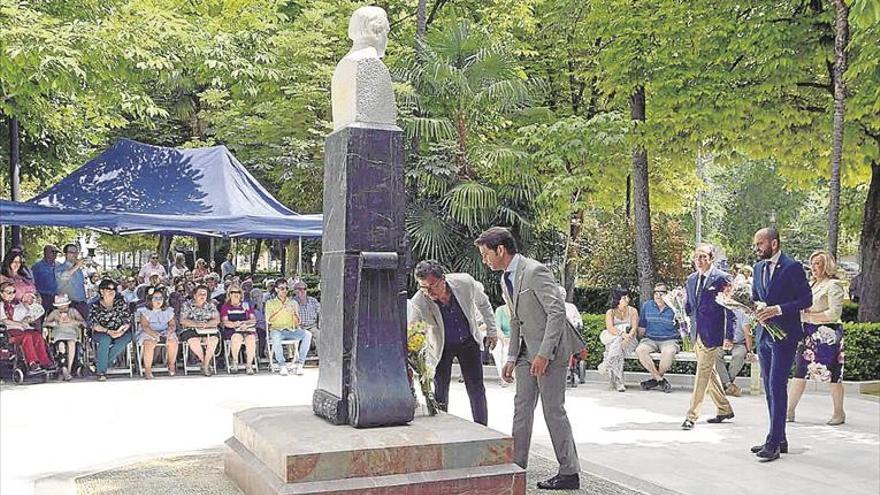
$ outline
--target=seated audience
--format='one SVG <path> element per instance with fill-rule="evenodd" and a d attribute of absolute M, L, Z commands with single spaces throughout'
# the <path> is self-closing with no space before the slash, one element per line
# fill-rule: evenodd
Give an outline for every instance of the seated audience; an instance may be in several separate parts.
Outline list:
<path fill-rule="evenodd" d="M 139 302 L 139 297 L 137 291 L 136 281 L 134 277 L 128 277 L 124 279 L 124 287 L 120 294 L 125 302 L 129 304 Z"/>
<path fill-rule="evenodd" d="M 11 282 L 15 290 L 15 295 L 13 300 L 16 304 L 21 301 L 22 297 L 25 293 L 37 293 L 37 288 L 32 274 L 25 264 L 22 251 L 18 248 L 13 248 L 5 255 L 0 268 L 0 282 Z"/>
<path fill-rule="evenodd" d="M 70 299 L 65 295 L 56 295 L 54 299 L 54 309 L 44 320 L 44 327 L 51 330 L 52 341 L 59 353 L 65 356 L 62 365 L 62 379 L 69 382 L 72 378 L 72 367 L 76 360 L 76 354 L 77 344 L 81 341 L 83 328 L 85 323 L 84 319 L 76 309 L 70 307 Z"/>
<path fill-rule="evenodd" d="M 206 277 L 210 274 L 210 271 L 207 264 L 204 259 L 198 258 L 196 261 L 195 266 L 192 272 L 192 277 L 194 281 L 199 282 L 203 282 Z"/>
<path fill-rule="evenodd" d="M 175 257 L 175 262 L 171 269 L 171 277 L 183 277 L 188 270 L 185 260 L 185 255 L 182 253 L 177 253 Z"/>
<path fill-rule="evenodd" d="M 663 297 L 668 291 L 667 284 L 659 283 L 654 286 L 653 298 L 642 305 L 638 331 L 642 338 L 635 350 L 641 364 L 652 377 L 640 383 L 642 390 L 649 390 L 659 387 L 662 391 L 667 393 L 671 392 L 671 386 L 664 376 L 671 367 L 675 356 L 680 350 L 680 334 L 673 310 L 664 302 Z M 659 369 L 656 367 L 650 354 L 656 352 L 661 353 Z"/>
<path fill-rule="evenodd" d="M 280 278 L 276 283 L 275 289 L 276 297 L 266 302 L 265 307 L 265 312 L 269 338 L 272 343 L 275 360 L 278 366 L 281 375 L 288 375 L 288 369 L 285 358 L 282 344 L 282 340 L 295 340 L 300 342 L 297 356 L 293 364 L 293 371 L 298 375 L 303 375 L 303 368 L 312 339 L 312 335 L 310 331 L 300 328 L 300 310 L 297 302 L 288 297 L 288 285 L 286 280 Z"/>
<path fill-rule="evenodd" d="M 162 288 L 149 288 L 147 292 L 146 302 L 148 306 L 138 309 L 137 316 L 141 328 L 137 336 L 138 344 L 143 345 L 143 357 L 144 375 L 146 379 L 153 379 L 152 368 L 155 348 L 157 344 L 164 342 L 166 347 L 166 357 L 169 376 L 174 376 L 176 372 L 176 362 L 178 346 L 176 331 L 176 321 L 173 308 L 167 305 L 167 298 Z"/>
<path fill-rule="evenodd" d="M 208 288 L 204 285 L 199 285 L 194 290 L 192 300 L 187 301 L 182 305 L 180 313 L 180 323 L 182 330 L 179 335 L 179 339 L 186 342 L 190 349 L 198 358 L 202 365 L 202 371 L 205 376 L 211 376 L 211 362 L 219 342 L 218 336 L 220 319 L 219 312 L 214 304 L 208 300 Z"/>
<path fill-rule="evenodd" d="M 752 327 L 749 318 L 740 310 L 732 310 L 735 316 L 733 347 L 730 350 L 731 360 L 729 365 L 725 366 L 724 353 L 719 353 L 715 364 L 716 370 L 720 376 L 725 393 L 737 397 L 741 396 L 741 389 L 735 383 L 736 378 L 744 366 L 748 356 L 751 354 L 752 344 Z"/>
<path fill-rule="evenodd" d="M 143 282 L 149 281 L 152 275 L 158 275 L 162 278 L 166 277 L 167 273 L 164 266 L 159 261 L 159 255 L 156 253 L 152 253 L 150 257 L 149 261 L 142 267 L 138 274 L 138 279 Z"/>
<path fill-rule="evenodd" d="M 90 308 L 91 338 L 95 340 L 97 345 L 96 358 L 96 371 L 98 381 L 105 381 L 108 367 L 125 349 L 132 340 L 131 323 L 131 314 L 125 301 L 117 292 L 117 285 L 111 280 L 103 280 L 99 285 L 99 298 Z"/>
<path fill-rule="evenodd" d="M 246 358 L 246 373 L 250 375 L 254 374 L 253 363 L 255 358 L 256 342 L 256 318 L 251 307 L 243 302 L 243 294 L 240 286 L 231 285 L 228 289 L 225 303 L 221 306 L 220 313 L 222 324 L 221 333 L 224 340 L 230 341 L 231 359 L 230 372 L 237 373 L 239 365 L 238 363 L 242 342 L 245 346 Z"/>
<path fill-rule="evenodd" d="M 44 369 L 54 369 L 55 365 L 47 350 L 47 345 L 40 330 L 36 330 L 33 325 L 44 313 L 43 307 L 32 292 L 25 293 L 20 303 L 13 303 L 16 291 L 13 281 L 0 282 L 0 300 L 2 300 L 2 314 L 0 314 L 0 322 L 6 326 L 10 343 L 20 345 L 28 369 L 35 372 Z"/>
<path fill-rule="evenodd" d="M 320 302 L 314 297 L 308 295 L 307 290 L 307 285 L 304 281 L 297 279 L 292 285 L 294 292 L 294 297 L 299 307 L 300 326 L 312 333 L 312 347 L 316 348 L 320 329 L 320 323 L 319 319 L 320 313 Z"/>
<path fill-rule="evenodd" d="M 611 387 L 622 393 L 626 390 L 623 377 L 623 368 L 625 356 L 634 350 L 637 344 L 637 336 L 639 315 L 637 310 L 629 305 L 630 299 L 628 290 L 622 289 L 615 289 L 612 293 L 612 306 L 606 313 L 605 329 L 600 333 L 600 340 L 606 348 L 603 362 L 599 364 L 598 369 L 601 374 L 608 374 Z"/>

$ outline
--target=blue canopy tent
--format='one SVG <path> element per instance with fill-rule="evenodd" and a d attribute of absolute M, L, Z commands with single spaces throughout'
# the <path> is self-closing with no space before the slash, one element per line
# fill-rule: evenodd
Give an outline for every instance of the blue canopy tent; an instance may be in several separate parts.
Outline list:
<path fill-rule="evenodd" d="M 110 148 L 43 193 L 25 203 L 0 201 L 0 225 L 49 225 L 91 229 L 121 234 L 145 233 L 171 235 L 204 235 L 218 237 L 244 237 L 270 239 L 287 239 L 322 236 L 322 215 L 299 215 L 278 202 L 236 159 L 225 146 L 185 149 L 152 146 L 127 139 L 120 139 Z"/>

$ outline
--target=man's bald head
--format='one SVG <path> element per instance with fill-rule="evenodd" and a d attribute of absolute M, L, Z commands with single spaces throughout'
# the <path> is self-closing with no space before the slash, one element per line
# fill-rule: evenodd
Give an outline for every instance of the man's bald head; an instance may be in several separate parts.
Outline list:
<path fill-rule="evenodd" d="M 778 231 L 775 226 L 770 226 L 759 229 L 754 236 L 754 251 L 757 257 L 761 259 L 771 259 L 780 249 L 780 240 Z"/>

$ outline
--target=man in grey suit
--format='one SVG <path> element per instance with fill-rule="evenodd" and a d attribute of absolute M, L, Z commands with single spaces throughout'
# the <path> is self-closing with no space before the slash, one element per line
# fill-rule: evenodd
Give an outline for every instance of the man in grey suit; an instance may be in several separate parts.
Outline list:
<path fill-rule="evenodd" d="M 470 401 L 473 419 L 476 423 L 487 425 L 488 416 L 481 357 L 481 340 L 477 321 L 479 312 L 486 325 L 487 333 L 486 343 L 490 348 L 494 346 L 496 338 L 496 328 L 493 310 L 482 285 L 467 274 L 461 273 L 446 274 L 440 263 L 431 259 L 419 263 L 414 270 L 420 291 L 411 299 L 413 310 L 411 321 L 423 321 L 430 327 L 426 335 L 427 365 L 434 370 L 435 397 L 441 409 L 447 411 L 452 362 L 457 357 Z"/>
<path fill-rule="evenodd" d="M 481 234 L 474 243 L 479 249 L 484 263 L 494 271 L 502 271 L 502 289 L 511 307 L 511 328 L 509 353 L 502 371 L 502 380 L 516 382 L 512 432 L 514 440 L 514 462 L 526 469 L 535 409 L 539 396 L 555 453 L 560 466 L 557 476 L 537 483 L 538 489 L 559 490 L 579 489 L 579 463 L 570 425 L 564 406 L 567 373 L 569 358 L 575 348 L 572 333 L 568 328 L 564 303 L 553 275 L 543 264 L 518 254 L 515 240 L 509 230 L 501 227 L 492 227 Z"/>

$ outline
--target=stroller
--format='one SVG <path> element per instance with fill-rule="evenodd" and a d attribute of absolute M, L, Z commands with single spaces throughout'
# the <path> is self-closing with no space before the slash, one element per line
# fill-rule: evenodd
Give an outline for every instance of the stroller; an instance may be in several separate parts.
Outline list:
<path fill-rule="evenodd" d="M 0 323 L 0 378 L 13 381 L 16 384 L 21 384 L 27 382 L 40 382 L 45 383 L 48 379 L 48 372 L 45 370 L 31 371 L 27 368 L 26 360 L 20 347 L 10 341 L 6 326 Z"/>

